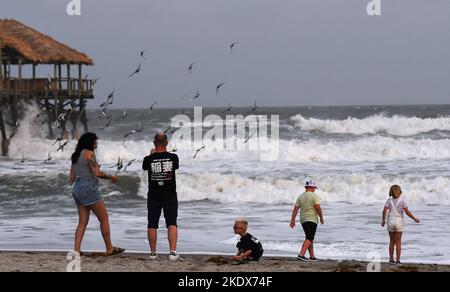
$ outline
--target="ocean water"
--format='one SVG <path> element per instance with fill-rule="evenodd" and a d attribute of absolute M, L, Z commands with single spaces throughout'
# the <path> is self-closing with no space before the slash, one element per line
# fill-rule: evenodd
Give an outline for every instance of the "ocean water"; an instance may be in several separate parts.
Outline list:
<path fill-rule="evenodd" d="M 234 253 L 236 240 L 232 230 L 234 218 L 247 217 L 250 223 L 250 232 L 262 241 L 267 255 L 296 256 L 304 235 L 301 228 L 290 229 L 288 224 L 296 197 L 303 192 L 303 181 L 309 176 L 318 183 L 326 223 L 318 228 L 316 250 L 318 258 L 366 260 L 370 253 L 378 253 L 383 261 L 387 259 L 388 233 L 380 224 L 382 210 L 392 184 L 400 184 L 413 213 L 423 221 L 417 225 L 408 218 L 403 243 L 403 262 L 450 263 L 449 209 L 450 203 L 450 106 L 350 106 L 345 107 L 313 107 L 261 108 L 256 111 L 257 115 L 278 115 L 280 153 L 275 161 L 261 161 L 258 151 L 241 149 L 224 151 L 217 147 L 225 142 L 221 139 L 205 143 L 206 147 L 194 160 L 195 149 L 176 139 L 172 140 L 169 149 L 177 148 L 181 163 L 177 178 L 180 206 L 179 217 L 180 237 L 178 250 L 182 253 Z M 9 158 L 0 160 L 0 249 L 71 250 L 77 219 L 76 207 L 71 197 L 71 187 L 68 181 L 69 159 L 76 142 L 70 142 L 63 152 L 57 152 L 52 140 L 46 139 L 45 126 L 37 116 L 37 110 L 31 107 L 11 145 Z M 90 129 L 100 136 L 98 158 L 104 170 L 115 173 L 115 163 L 120 156 L 126 162 L 137 159 L 127 170 L 119 173 L 121 179 L 118 184 L 102 183 L 100 188 L 110 212 L 113 240 L 115 244 L 134 251 L 147 251 L 146 233 L 147 217 L 146 204 L 147 176 L 140 168 L 142 159 L 152 148 L 152 137 L 156 131 L 167 129 L 173 116 L 184 113 L 191 117 L 194 112 L 192 108 L 180 109 L 155 109 L 151 114 L 146 110 L 128 110 L 127 118 L 117 121 L 123 110 L 112 110 L 113 122 L 111 127 L 99 131 L 107 122 L 96 110 L 88 110 Z M 103 245 L 96 218 L 92 216 L 83 246 L 83 250 L 102 250 Z M 161 218 L 161 230 L 158 244 L 161 252 L 168 251 L 164 223 Z M 123 142 L 123 135 L 137 127 L 140 122 L 144 130 Z M 204 115 L 222 113 L 225 109 L 203 109 Z M 242 114 L 250 109 L 237 108 L 226 114 Z M 227 137 L 223 139 L 234 139 L 238 145 L 246 144 L 242 137 Z M 53 158 L 50 163 L 44 163 L 49 152 Z M 203 134 L 211 128 L 204 127 Z"/>

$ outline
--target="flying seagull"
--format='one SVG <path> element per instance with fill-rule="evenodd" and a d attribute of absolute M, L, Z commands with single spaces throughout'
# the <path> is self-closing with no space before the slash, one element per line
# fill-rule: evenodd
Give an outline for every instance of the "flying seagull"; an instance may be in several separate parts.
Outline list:
<path fill-rule="evenodd" d="M 195 96 L 191 98 L 190 101 L 192 101 L 199 98 L 200 97 L 200 93 L 199 90 L 197 90 L 195 95 L 193 95 Z"/>
<path fill-rule="evenodd" d="M 108 117 L 108 123 L 103 127 L 98 129 L 100 130 L 104 130 L 109 127 L 111 126 L 112 122 L 111 117 Z"/>
<path fill-rule="evenodd" d="M 248 112 L 244 115 L 246 115 L 251 114 L 249 113 L 255 112 L 258 108 L 256 101 L 255 102 L 253 108 Z"/>
<path fill-rule="evenodd" d="M 56 139 L 52 145 L 53 146 L 57 143 L 62 141 L 64 138 L 62 135 Z"/>
<path fill-rule="evenodd" d="M 256 130 L 252 135 L 248 136 L 244 142 L 245 145 L 257 132 Z"/>
<path fill-rule="evenodd" d="M 23 164 L 26 160 L 24 156 L 24 153 L 22 153 L 22 158 L 20 162 L 18 163 Z"/>
<path fill-rule="evenodd" d="M 149 113 L 150 115 L 156 105 L 159 103 L 155 102 L 149 107 Z"/>
<path fill-rule="evenodd" d="M 46 163 L 50 162 L 53 158 L 54 157 L 52 157 L 50 152 L 48 152 L 48 158 L 43 162 Z"/>
<path fill-rule="evenodd" d="M 206 146 L 201 146 L 203 147 L 198 148 L 196 151 L 195 155 L 193 157 L 194 160 L 200 152 L 206 148 Z"/>
<path fill-rule="evenodd" d="M 57 119 L 61 121 L 65 121 L 66 119 L 66 113 L 62 113 L 60 114 L 59 114 Z"/>
<path fill-rule="evenodd" d="M 229 112 L 231 112 L 232 108 L 231 104 L 229 102 L 228 107 L 228 108 L 221 113 L 223 114 Z"/>
<path fill-rule="evenodd" d="M 141 58 L 145 60 L 146 60 L 145 55 L 145 54 L 147 51 L 146 50 L 142 50 L 140 54 Z"/>
<path fill-rule="evenodd" d="M 121 119 L 125 119 L 128 115 L 125 108 L 123 108 L 123 111 L 121 117 L 116 120 L 116 121 L 120 121 Z"/>
<path fill-rule="evenodd" d="M 124 172 L 126 172 L 128 167 L 131 166 L 134 161 L 136 161 L 136 159 L 132 159 L 132 160 L 128 162 L 124 169 Z"/>
<path fill-rule="evenodd" d="M 231 47 L 229 47 L 232 54 L 233 54 L 233 48 L 240 43 L 236 42 L 233 42 L 230 46 Z"/>
<path fill-rule="evenodd" d="M 123 159 L 119 157 L 117 162 L 115 166 L 116 168 L 117 166 L 117 171 L 120 172 L 120 171 L 123 167 Z"/>
<path fill-rule="evenodd" d="M 195 63 L 191 63 L 188 68 L 189 75 L 190 74 L 192 74 L 192 70 L 194 65 L 195 65 Z"/>
<path fill-rule="evenodd" d="M 107 101 L 101 104 L 100 107 L 100 108 L 104 108 L 108 106 L 108 105 L 112 105 L 114 100 L 114 98 L 115 90 L 114 90 L 108 95 L 107 100 Z"/>
<path fill-rule="evenodd" d="M 130 78 L 137 74 L 141 71 L 141 64 L 139 64 L 137 69 L 130 75 L 129 76 Z"/>
<path fill-rule="evenodd" d="M 168 134 L 168 133 L 172 134 L 177 130 L 171 126 L 169 126 L 164 132 L 164 134 Z"/>
<path fill-rule="evenodd" d="M 226 83 L 224 82 L 221 83 L 216 86 L 216 95 L 220 94 L 219 93 L 220 88 Z"/>
<path fill-rule="evenodd" d="M 61 149 L 61 153 L 62 152 L 64 151 L 64 147 L 71 141 L 67 141 L 63 144 L 62 145 L 60 141 L 60 145 L 58 149 L 57 150 L 58 153 Z"/>
<path fill-rule="evenodd" d="M 123 143 L 125 143 L 125 141 L 128 137 L 133 135 L 137 133 L 141 133 L 143 132 L 143 128 L 141 124 L 139 122 L 138 124 L 139 128 L 137 130 L 133 130 L 127 133 L 123 136 Z"/>

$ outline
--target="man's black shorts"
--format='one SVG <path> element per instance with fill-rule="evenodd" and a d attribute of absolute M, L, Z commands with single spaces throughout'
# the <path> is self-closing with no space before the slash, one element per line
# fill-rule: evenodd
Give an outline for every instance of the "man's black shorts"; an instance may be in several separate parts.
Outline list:
<path fill-rule="evenodd" d="M 177 226 L 178 208 L 178 202 L 176 193 L 152 194 L 149 193 L 147 206 L 148 210 L 148 228 L 155 229 L 159 229 L 159 222 L 162 210 L 163 211 L 166 223 L 166 227 L 173 226 L 171 225 Z"/>
<path fill-rule="evenodd" d="M 302 226 L 304 230 L 306 237 L 307 240 L 314 241 L 317 228 L 317 224 L 313 222 L 306 222 L 302 224 Z"/>

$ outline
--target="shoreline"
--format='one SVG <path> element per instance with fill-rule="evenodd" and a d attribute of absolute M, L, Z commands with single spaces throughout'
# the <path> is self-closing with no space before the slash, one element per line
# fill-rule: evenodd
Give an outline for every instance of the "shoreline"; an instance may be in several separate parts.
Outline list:
<path fill-rule="evenodd" d="M 232 264 L 230 255 L 184 254 L 185 262 L 170 262 L 165 254 L 160 254 L 161 259 L 156 261 L 149 260 L 147 253 L 126 253 L 118 256 L 106 257 L 98 252 L 86 252 L 81 258 L 81 272 L 88 272 L 363 272 L 367 271 L 368 262 L 353 260 L 320 260 L 316 262 L 301 262 L 292 257 L 270 256 L 263 257 L 259 262 L 253 262 L 237 265 Z M 0 251 L 0 272 L 66 272 L 67 266 L 70 262 L 67 258 L 67 252 L 55 251 Z M 407 263 L 400 265 L 392 265 L 382 262 L 380 266 L 382 272 L 450 272 L 450 265 Z"/>

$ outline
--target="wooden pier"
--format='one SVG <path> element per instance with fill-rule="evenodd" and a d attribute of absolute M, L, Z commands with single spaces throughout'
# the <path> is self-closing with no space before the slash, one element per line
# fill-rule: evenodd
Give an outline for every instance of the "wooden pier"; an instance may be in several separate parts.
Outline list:
<path fill-rule="evenodd" d="M 0 20 L 0 116 L 1 148 L 3 156 L 7 156 L 9 143 L 14 134 L 15 128 L 24 114 L 24 108 L 27 104 L 36 103 L 42 111 L 47 123 L 49 137 L 54 138 L 56 133 L 67 139 L 71 136 L 75 140 L 78 136 L 78 123 L 83 124 L 83 129 L 86 133 L 88 129 L 85 107 L 87 100 L 94 98 L 94 89 L 95 81 L 83 76 L 83 66 L 93 65 L 93 61 L 86 55 L 75 50 L 15 20 Z M 71 123 L 71 131 L 70 135 L 67 129 L 67 123 Z M 46 73 L 37 72 L 41 67 L 45 67 Z M 26 69 L 29 76 L 24 75 Z"/>

